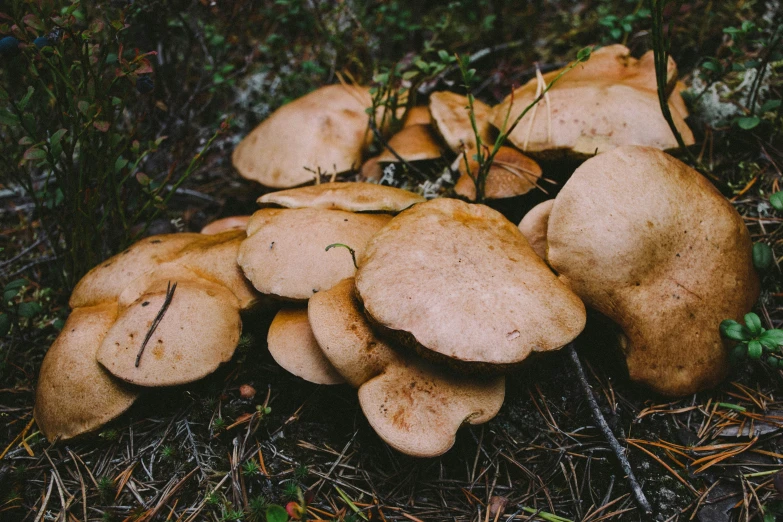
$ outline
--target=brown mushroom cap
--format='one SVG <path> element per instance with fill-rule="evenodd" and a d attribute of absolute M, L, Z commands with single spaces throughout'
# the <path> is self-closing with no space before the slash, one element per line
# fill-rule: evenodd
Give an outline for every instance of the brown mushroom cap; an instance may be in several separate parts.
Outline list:
<path fill-rule="evenodd" d="M 309 315 L 314 334 L 325 354 L 353 386 L 358 387 L 360 404 L 370 424 L 382 439 L 400 452 L 419 457 L 430 457 L 443 454 L 454 444 L 456 432 L 462 424 L 481 424 L 493 418 L 502 406 L 505 390 L 504 377 L 489 378 L 457 376 L 412 354 L 400 355 L 383 341 L 376 339 L 355 298 L 353 279 L 346 279 L 327 291 L 316 294 L 309 302 Z"/>
<path fill-rule="evenodd" d="M 353 212 L 373 212 L 398 213 L 414 204 L 425 201 L 424 197 L 409 191 L 392 187 L 370 183 L 352 182 L 333 182 L 296 188 L 270 193 L 260 197 L 257 202 L 263 206 L 279 206 L 289 208 L 315 208 L 343 210 Z"/>
<path fill-rule="evenodd" d="M 383 169 L 379 162 L 379 157 L 375 156 L 365 161 L 360 170 L 359 180 L 374 182 L 376 183 L 380 181 L 383 176 Z"/>
<path fill-rule="evenodd" d="M 453 153 L 458 153 L 464 149 L 476 149 L 476 138 L 471 122 L 468 108 L 469 104 L 467 97 L 449 91 L 433 92 L 430 97 L 429 108 L 435 127 Z M 477 126 L 482 142 L 486 145 L 493 143 L 490 121 L 492 108 L 479 100 L 474 100 L 474 112 Z"/>
<path fill-rule="evenodd" d="M 512 197 L 525 194 L 534 189 L 538 180 L 542 174 L 540 166 L 532 159 L 513 148 L 504 146 L 499 149 L 493 161 L 485 182 L 485 197 L 491 199 L 499 199 Z M 469 154 L 468 164 L 466 165 L 464 158 L 459 162 L 459 170 L 461 175 L 454 187 L 456 193 L 472 201 L 476 199 L 476 187 L 471 175 L 476 176 L 479 170 L 479 163 Z M 470 174 L 467 172 L 470 167 Z"/>
<path fill-rule="evenodd" d="M 122 310 L 98 349 L 97 360 L 112 374 L 127 382 L 144 386 L 171 386 L 192 382 L 212 373 L 220 364 L 228 361 L 234 353 L 241 331 L 238 300 L 224 287 L 205 280 L 179 280 L 169 306 L 148 342 L 136 368 L 135 362 L 146 335 L 164 303 L 168 281 L 160 281 L 129 306 Z"/>
<path fill-rule="evenodd" d="M 251 216 L 231 216 L 216 220 L 208 224 L 201 229 L 200 233 L 210 235 L 216 234 L 230 230 L 245 230 L 247 223 Z"/>
<path fill-rule="evenodd" d="M 678 147 L 677 141 L 662 115 L 659 104 L 653 60 L 646 54 L 640 61 L 630 57 L 628 49 L 619 44 L 595 51 L 589 60 L 566 73 L 548 93 L 551 104 L 548 109 L 546 100 L 542 100 L 535 109 L 528 112 L 509 136 L 511 143 L 527 152 L 540 153 L 545 151 L 564 150 L 579 156 L 589 156 L 622 145 L 644 145 L 666 150 Z M 509 125 L 535 99 L 538 84 L 535 77 L 494 108 L 491 123 L 501 129 L 509 110 L 509 105 L 513 103 L 508 119 Z M 674 107 L 672 113 L 675 124 L 687 146 L 694 143 L 693 135 L 683 119 L 685 115 Z M 676 78 L 676 66 L 670 61 L 670 84 L 673 89 Z M 550 82 L 560 71 L 555 71 L 544 76 L 545 82 Z M 549 112 L 551 112 L 551 136 L 549 130 Z"/>
<path fill-rule="evenodd" d="M 403 127 L 407 127 L 413 125 L 431 125 L 432 122 L 429 110 L 427 106 L 414 106 L 409 109 L 405 116 Z"/>
<path fill-rule="evenodd" d="M 590 159 L 578 168 L 554 201 L 547 232 L 549 263 L 584 302 L 620 324 L 628 340 L 623 347 L 630 378 L 660 393 L 673 396 L 689 394 L 714 385 L 724 378 L 728 369 L 727 351 L 718 332 L 723 319 L 738 319 L 751 308 L 759 293 L 759 283 L 752 264 L 750 237 L 742 219 L 729 202 L 699 173 L 661 151 L 645 147 L 621 147 Z"/>
<path fill-rule="evenodd" d="M 121 253 L 114 256 L 89 271 L 78 283 L 72 293 L 69 304 L 73 309 L 102 303 L 116 301 L 120 294 L 130 282 L 159 265 L 176 257 L 184 248 L 192 243 L 205 241 L 206 236 L 194 233 L 183 233 L 152 236 L 139 241 Z"/>
<path fill-rule="evenodd" d="M 138 397 L 138 391 L 110 375 L 96 360 L 96 351 L 117 316 L 117 304 L 110 303 L 97 306 L 74 309 L 68 318 L 62 331 L 48 351 L 41 366 L 36 394 L 34 416 L 39 427 L 49 441 L 70 439 L 79 435 L 95 431 L 127 410 Z"/>
<path fill-rule="evenodd" d="M 344 248 L 335 248 L 325 251 L 326 247 L 337 242 L 352 247 L 359 256 L 370 237 L 391 219 L 387 214 L 358 214 L 337 210 L 301 208 L 297 209 L 261 209 L 254 214 L 248 225 L 248 236 L 241 245 L 237 259 L 246 276 L 260 292 L 294 300 L 307 300 L 316 292 L 329 288 L 342 279 L 354 275 L 355 269 L 350 252 Z"/>
<path fill-rule="evenodd" d="M 418 124 L 405 127 L 400 131 L 389 139 L 388 146 L 396 152 L 401 157 L 408 162 L 436 159 L 442 157 L 442 150 L 436 139 L 430 126 Z M 378 156 L 378 161 L 383 162 L 399 162 L 399 159 L 387 148 Z"/>
<path fill-rule="evenodd" d="M 269 328 L 267 340 L 270 353 L 277 363 L 287 371 L 307 381 L 317 384 L 331 385 L 346 382 L 343 378 L 335 369 L 324 355 L 313 335 L 308 319 L 307 307 L 291 309 L 281 309 L 275 316 Z"/>
<path fill-rule="evenodd" d="M 499 213 L 483 205 L 474 205 L 453 199 L 440 198 L 417 205 L 398 215 L 371 239 L 359 261 L 355 286 L 369 316 L 382 327 L 399 335 L 407 343 L 448 358 L 453 362 L 468 364 L 489 370 L 519 363 L 532 352 L 555 350 L 573 339 L 582 331 L 586 319 L 584 305 L 566 286 L 559 281 L 528 244 L 517 227 L 509 222 Z"/>
<path fill-rule="evenodd" d="M 543 202 L 532 208 L 523 218 L 519 225 L 520 230 L 537 255 L 546 261 L 547 259 L 547 230 L 549 218 L 554 201 L 554 198 Z"/>
<path fill-rule="evenodd" d="M 276 110 L 271 116 L 252 131 L 235 149 L 232 158 L 235 167 L 243 177 L 257 181 L 263 185 L 278 188 L 288 188 L 312 181 L 315 172 L 337 173 L 347 171 L 360 165 L 363 150 L 369 142 L 368 122 L 369 118 L 364 110 L 372 104 L 368 89 L 363 87 L 340 85 L 330 85 L 318 89 Z"/>

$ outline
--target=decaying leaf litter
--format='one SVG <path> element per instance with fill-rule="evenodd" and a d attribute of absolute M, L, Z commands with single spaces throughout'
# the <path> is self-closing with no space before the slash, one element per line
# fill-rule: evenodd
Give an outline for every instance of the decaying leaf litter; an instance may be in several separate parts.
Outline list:
<path fill-rule="evenodd" d="M 256 343 L 240 347 L 237 363 L 207 381 L 212 388 L 205 397 L 200 387 L 167 392 L 154 407 L 138 408 L 127 421 L 79 451 L 56 447 L 42 453 L 48 447 L 34 437 L 20 446 L 16 445 L 33 431 L 24 432 L 27 411 L 10 408 L 9 415 L 17 414 L 9 439 L 19 435 L 4 475 L 19 484 L 18 465 L 29 465 L 21 475 L 40 487 L 38 502 L 58 513 L 64 504 L 79 519 L 84 497 L 111 504 L 117 487 L 122 486 L 115 514 L 121 520 L 134 513 L 168 517 L 172 505 L 177 518 L 191 507 L 225 520 L 231 513 L 226 500 L 234 507 L 251 507 L 259 491 L 274 502 L 284 503 L 287 482 L 317 487 L 313 507 L 335 515 L 341 507 L 348 514 L 374 496 L 378 500 L 380 513 L 366 515 L 394 519 L 485 519 L 491 495 L 509 496 L 505 517 L 524 507 L 516 517 L 556 515 L 574 519 L 626 518 L 633 504 L 624 494 L 627 489 L 601 437 L 593 430 L 588 410 L 572 407 L 583 402 L 583 396 L 560 385 L 567 360 L 554 360 L 529 375 L 523 369 L 509 391 L 513 402 L 487 427 L 462 432 L 453 451 L 434 462 L 417 462 L 392 453 L 376 440 L 356 412 L 355 398 L 332 390 L 317 390 L 278 371 Z M 683 515 L 719 517 L 722 509 L 735 507 L 734 515 L 752 514 L 772 498 L 771 475 L 755 475 L 776 468 L 775 400 L 775 381 L 760 368 L 739 373 L 741 384 L 727 384 L 718 391 L 671 403 L 644 402 L 648 397 L 607 376 L 617 374 L 596 363 L 588 375 L 617 435 L 631 447 L 630 458 L 657 508 L 674 515 L 690 502 Z M 753 233 L 768 233 L 776 220 L 745 218 Z M 239 401 L 239 383 L 250 382 L 258 389 L 255 401 Z M 743 214 L 752 212 L 761 200 L 739 197 L 736 201 Z M 759 426 L 759 438 L 726 439 L 719 434 L 754 433 L 753 426 Z M 775 323 L 776 309 L 763 305 L 759 314 Z M 263 415 L 260 429 L 246 439 L 245 432 Z M 264 474 L 248 472 L 250 455 Z M 213 498 L 205 484 L 222 486 Z M 266 404 L 264 384 L 271 384 L 270 402 Z M 256 409 L 258 405 L 271 405 L 271 413 Z M 258 375 L 269 375 L 268 383 L 258 382 Z M 26 444 L 36 457 L 26 457 Z M 111 487 L 101 480 L 111 474 Z M 307 477 L 300 465 L 309 466 Z M 759 419 L 758 412 L 772 412 Z M 243 420 L 242 413 L 256 415 Z M 343 433 L 331 433 L 334 426 Z"/>

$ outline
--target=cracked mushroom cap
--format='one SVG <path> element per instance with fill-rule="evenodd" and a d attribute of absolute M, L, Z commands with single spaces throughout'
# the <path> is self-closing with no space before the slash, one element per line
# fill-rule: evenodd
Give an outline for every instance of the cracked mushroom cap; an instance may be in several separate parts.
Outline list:
<path fill-rule="evenodd" d="M 287 371 L 309 382 L 327 385 L 345 383 L 344 379 L 335 369 L 324 355 L 313 335 L 308 319 L 307 308 L 282 309 L 276 314 L 269 328 L 267 340 L 270 353 L 277 363 Z"/>
<path fill-rule="evenodd" d="M 331 182 L 285 190 L 271 193 L 261 196 L 257 202 L 263 206 L 277 206 L 289 208 L 317 208 L 343 210 L 353 212 L 372 212 L 397 213 L 415 204 L 426 200 L 421 196 L 409 191 L 393 187 L 370 183 L 354 182 Z"/>
<path fill-rule="evenodd" d="M 442 149 L 435 136 L 432 129 L 429 125 L 416 124 L 405 127 L 389 139 L 388 145 L 378 157 L 378 161 L 384 163 L 390 163 L 399 162 L 399 160 L 389 149 L 393 149 L 400 157 L 409 162 L 437 159 L 442 156 Z"/>
<path fill-rule="evenodd" d="M 459 153 L 464 149 L 476 149 L 476 140 L 469 113 L 469 102 L 467 97 L 448 91 L 431 93 L 429 104 L 429 110 L 436 129 L 453 153 Z M 482 142 L 486 145 L 494 143 L 490 122 L 492 108 L 479 100 L 474 100 L 474 112 L 477 126 Z"/>
<path fill-rule="evenodd" d="M 545 98 L 525 115 L 509 136 L 511 142 L 525 152 L 542 155 L 546 152 L 563 151 L 581 157 L 587 157 L 623 145 L 643 145 L 665 150 L 678 148 L 677 142 L 661 112 L 658 98 L 652 51 L 638 60 L 630 56 L 628 49 L 621 45 L 613 45 L 595 51 L 589 60 L 566 73 L 548 93 L 549 105 Z M 491 123 L 500 129 L 512 104 L 508 121 L 512 122 L 536 97 L 538 82 L 535 77 L 494 108 Z M 686 145 L 694 144 L 694 138 L 679 108 L 678 98 L 669 103 L 674 121 Z M 670 89 L 674 89 L 677 68 L 671 60 L 669 66 Z M 560 71 L 555 71 L 543 76 L 546 83 L 550 82 Z"/>
<path fill-rule="evenodd" d="M 229 216 L 231 217 L 222 218 L 214 221 L 208 224 L 201 229 L 200 233 L 210 235 L 216 234 L 230 230 L 240 230 L 244 231 L 250 216 Z"/>
<path fill-rule="evenodd" d="M 112 257 L 90 270 L 79 282 L 74 289 L 68 303 L 72 309 L 87 306 L 93 306 L 101 303 L 115 301 L 128 284 L 145 273 L 174 258 L 187 246 L 193 243 L 212 241 L 205 236 L 195 233 L 182 233 L 152 236 L 139 241 L 124 251 Z"/>
<path fill-rule="evenodd" d="M 113 377 L 96 360 L 96 352 L 102 340 L 117 317 L 117 304 L 111 303 L 90 307 L 75 308 L 68 318 L 63 329 L 48 351 L 41 366 L 36 393 L 34 416 L 39 427 L 49 441 L 66 440 L 97 430 L 126 411 L 134 402 L 139 395 L 138 390 Z"/>
<path fill-rule="evenodd" d="M 526 194 L 535 188 L 538 180 L 542 174 L 541 168 L 535 161 L 513 148 L 504 146 L 499 149 L 493 161 L 485 182 L 485 197 L 491 199 L 502 199 Z M 475 184 L 470 175 L 476 176 L 480 168 L 478 162 L 471 157 L 466 165 L 464 158 L 460 159 L 459 164 L 460 177 L 454 187 L 456 193 L 472 201 L 476 199 L 476 191 Z"/>
<path fill-rule="evenodd" d="M 135 301 L 120 311 L 116 321 L 103 340 L 97 353 L 97 360 L 113 375 L 127 382 L 143 386 L 169 386 L 185 384 L 203 378 L 216 370 L 220 364 L 230 360 L 237 345 L 241 331 L 239 303 L 234 295 L 224 287 L 205 280 L 182 279 L 178 280 L 169 305 L 147 343 L 136 367 L 136 362 L 147 334 L 166 301 L 168 281 L 158 281 Z"/>
<path fill-rule="evenodd" d="M 728 352 L 719 335 L 719 323 L 726 318 L 738 319 L 751 309 L 759 294 L 759 281 L 752 265 L 750 236 L 740 215 L 709 181 L 685 164 L 656 149 L 644 147 L 622 147 L 590 159 L 578 168 L 554 201 L 547 230 L 548 259 L 552 267 L 585 303 L 614 320 L 623 330 L 626 338 L 621 343 L 631 379 L 663 394 L 673 396 L 690 394 L 717 384 L 728 372 Z"/>
<path fill-rule="evenodd" d="M 326 251 L 327 246 L 338 243 L 352 247 L 359 256 L 370 237 L 392 218 L 387 214 L 361 214 L 329 209 L 300 208 L 296 209 L 261 209 L 254 214 L 248 225 L 248 236 L 241 245 L 237 259 L 245 275 L 260 292 L 292 300 L 306 300 L 318 291 L 328 289 L 342 279 L 354 275 L 355 269 L 351 255 L 347 249 L 338 247 Z"/>
<path fill-rule="evenodd" d="M 547 230 L 550 213 L 555 200 L 551 199 L 539 204 L 532 208 L 523 218 L 519 225 L 519 229 L 537 255 L 544 260 L 547 261 Z"/>
<path fill-rule="evenodd" d="M 399 451 L 416 457 L 431 457 L 443 454 L 453 446 L 457 430 L 464 424 L 480 424 L 488 421 L 496 415 L 502 405 L 505 392 L 505 377 L 478 377 L 451 374 L 446 368 L 440 368 L 412 354 L 400 354 L 383 341 L 376 338 L 356 299 L 353 277 L 342 281 L 329 290 L 317 294 L 309 301 L 308 314 L 314 335 L 326 356 L 351 385 L 358 388 L 360 405 L 370 424 L 383 440 Z"/>
<path fill-rule="evenodd" d="M 467 369 L 498 370 L 519 363 L 531 353 L 558 349 L 574 339 L 584 328 L 586 318 L 584 306 L 577 296 L 561 283 L 528 244 L 517 227 L 489 207 L 466 203 L 455 199 L 439 198 L 417 205 L 395 217 L 371 239 L 359 261 L 355 284 L 367 313 L 376 324 L 403 342 L 439 359 L 443 358 Z"/>
<path fill-rule="evenodd" d="M 289 188 L 312 181 L 315 172 L 336 173 L 348 171 L 360 165 L 364 148 L 368 145 L 370 137 L 368 130 L 369 117 L 364 110 L 372 105 L 368 89 L 363 87 L 342 85 L 329 85 L 318 89 L 279 108 L 242 140 L 233 153 L 232 160 L 235 167 L 243 177 L 257 181 L 263 185 L 276 188 Z"/>

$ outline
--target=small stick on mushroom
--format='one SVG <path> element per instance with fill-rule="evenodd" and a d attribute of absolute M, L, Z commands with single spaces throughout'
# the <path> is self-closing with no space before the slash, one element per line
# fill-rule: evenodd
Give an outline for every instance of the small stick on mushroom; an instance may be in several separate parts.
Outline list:
<path fill-rule="evenodd" d="M 644 513 L 648 515 L 652 513 L 652 509 L 642 489 L 635 476 L 628 460 L 623 453 L 623 449 L 609 427 L 599 407 L 588 382 L 580 360 L 572 342 L 568 344 L 566 348 L 576 370 L 579 381 L 582 387 L 591 409 L 593 417 L 603 435 L 616 456 L 626 476 L 636 502 L 638 506 Z"/>
<path fill-rule="evenodd" d="M 155 318 L 148 331 L 135 360 L 135 367 L 139 367 L 141 357 L 147 344 L 158 326 L 162 320 L 173 298 L 173 296 L 177 286 L 177 281 L 172 286 L 170 281 L 169 281 L 164 302 L 159 312 Z"/>

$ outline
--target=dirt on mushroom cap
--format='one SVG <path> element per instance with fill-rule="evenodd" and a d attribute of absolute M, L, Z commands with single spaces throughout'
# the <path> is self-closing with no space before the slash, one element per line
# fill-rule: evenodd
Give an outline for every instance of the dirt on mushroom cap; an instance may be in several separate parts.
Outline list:
<path fill-rule="evenodd" d="M 139 391 L 109 374 L 96 360 L 96 352 L 117 316 L 117 304 L 110 303 L 96 306 L 75 309 L 68 318 L 61 333 L 49 349 L 41 366 L 36 393 L 34 416 L 39 427 L 49 441 L 70 439 L 79 435 L 94 431 L 123 413 L 131 406 L 139 395 Z"/>
<path fill-rule="evenodd" d="M 410 334 L 421 347 L 461 363 L 475 363 L 489 369 L 494 366 L 498 369 L 521 362 L 532 352 L 553 350 L 562 347 L 582 331 L 586 320 L 584 304 L 560 282 L 527 243 L 518 228 L 497 212 L 483 205 L 472 205 L 458 200 L 442 198 L 420 204 L 398 215 L 372 238 L 359 262 L 356 278 L 357 291 L 370 317 L 383 328 Z"/>
<path fill-rule="evenodd" d="M 624 347 L 630 378 L 666 395 L 685 395 L 714 385 L 724 378 L 728 369 L 728 352 L 719 335 L 719 323 L 726 318 L 738 319 L 751 308 L 759 293 L 759 282 L 751 261 L 751 239 L 742 219 L 730 203 L 698 172 L 659 150 L 645 147 L 622 147 L 592 158 L 579 167 L 557 196 L 550 215 L 547 233 L 549 263 L 584 301 L 622 326 L 628 341 Z"/>

